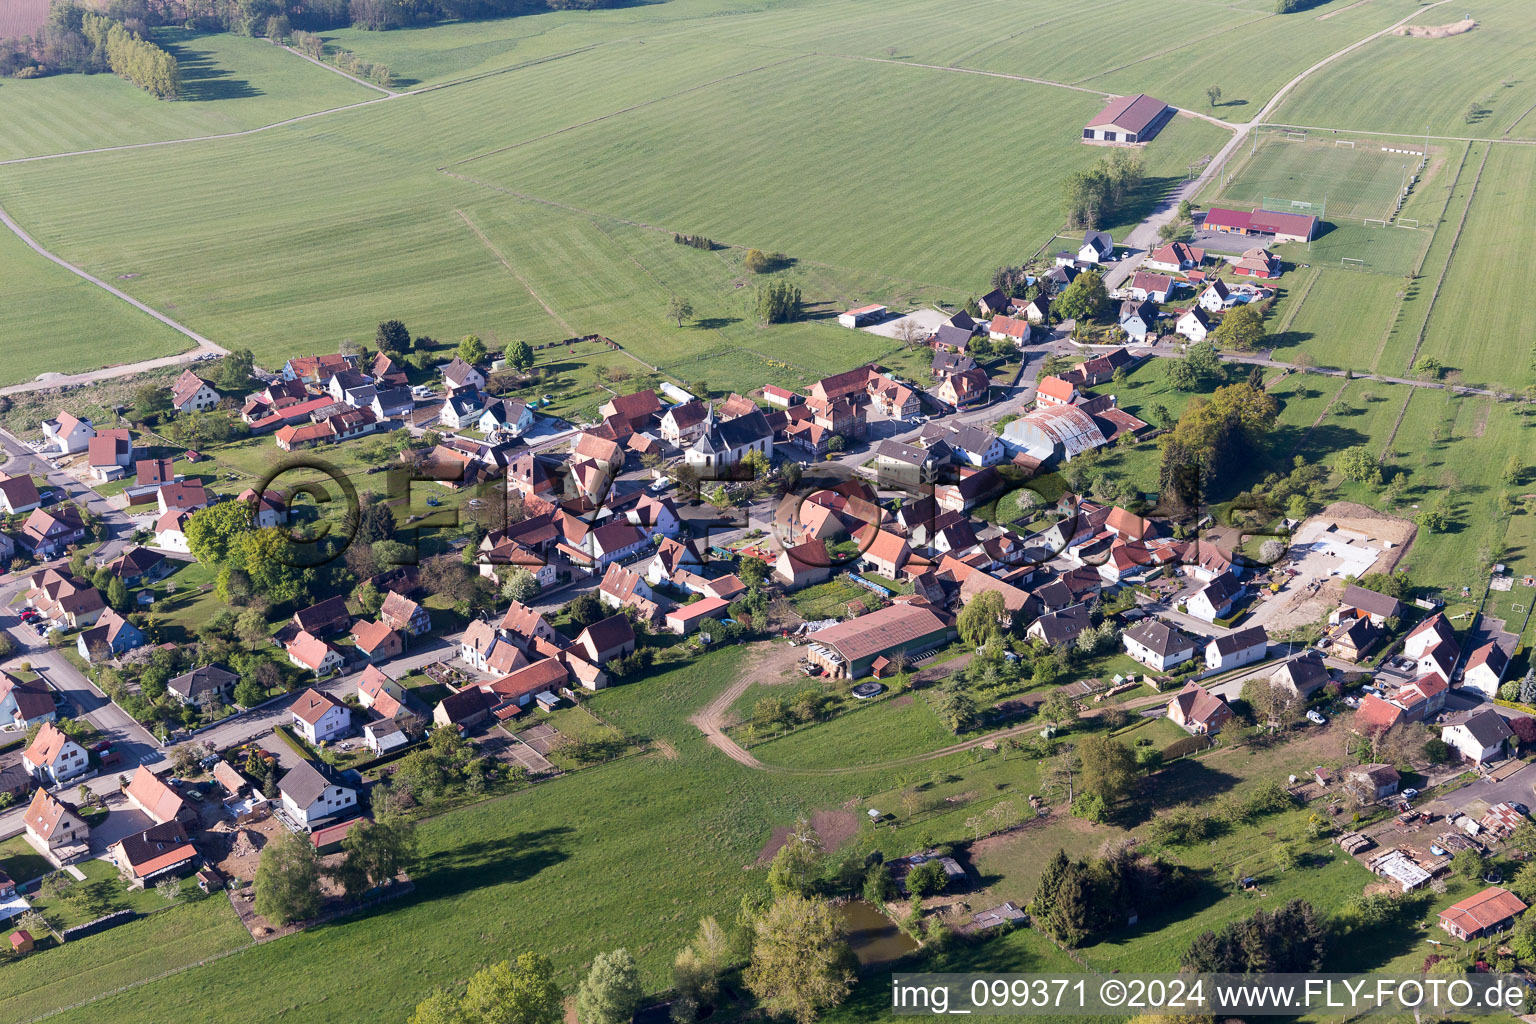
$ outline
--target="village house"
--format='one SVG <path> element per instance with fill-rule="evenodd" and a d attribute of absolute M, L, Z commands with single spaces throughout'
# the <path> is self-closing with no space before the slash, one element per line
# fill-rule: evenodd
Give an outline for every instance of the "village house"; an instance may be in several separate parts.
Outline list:
<path fill-rule="evenodd" d="M 141 546 L 135 546 L 126 550 L 106 566 L 111 574 L 124 581 L 125 586 L 131 589 L 159 580 L 170 574 L 175 564 L 161 552 Z"/>
<path fill-rule="evenodd" d="M 706 478 L 710 478 L 710 472 L 724 470 L 736 465 L 750 452 L 758 452 L 766 459 L 772 459 L 773 432 L 760 411 L 755 410 L 749 414 L 725 421 L 717 421 L 711 409 L 706 418 L 705 429 L 684 453 L 688 465 L 704 472 Z"/>
<path fill-rule="evenodd" d="M 67 412 L 61 412 L 55 419 L 42 421 L 41 428 L 47 441 L 53 444 L 61 454 L 67 455 L 87 450 L 90 441 L 96 434 L 90 419 L 77 417 Z"/>
<path fill-rule="evenodd" d="M 41 504 L 41 497 L 37 487 L 30 475 L 14 476 L 0 475 L 0 507 L 9 515 L 18 515 L 39 508 Z"/>
<path fill-rule="evenodd" d="M 172 386 L 171 405 L 179 413 L 202 411 L 214 408 L 220 402 L 220 395 L 209 383 L 189 369 L 183 371 Z"/>
<path fill-rule="evenodd" d="M 1197 649 L 1195 642 L 1170 625 L 1156 618 L 1148 617 L 1127 628 L 1122 634 L 1122 641 L 1126 651 L 1132 658 L 1157 671 L 1164 672 L 1193 658 Z"/>
<path fill-rule="evenodd" d="M 343 370 L 356 368 L 358 360 L 355 355 L 331 354 L 295 357 L 290 359 L 284 364 L 282 375 L 284 380 L 318 384 L 323 380 Z"/>
<path fill-rule="evenodd" d="M 182 704 L 188 706 L 198 706 L 206 699 L 216 699 L 227 703 L 230 699 L 235 685 L 240 677 L 220 665 L 204 665 L 172 678 L 167 683 L 167 691 Z"/>
<path fill-rule="evenodd" d="M 77 638 L 76 651 L 82 659 L 93 664 L 102 660 L 109 660 L 143 645 L 147 641 L 144 633 L 114 609 L 106 607 L 93 626 L 82 631 Z"/>
<path fill-rule="evenodd" d="M 431 629 L 430 613 L 426 607 L 396 592 L 388 592 L 385 597 L 380 609 L 380 620 L 392 629 L 399 630 L 411 636 L 421 636 Z"/>
<path fill-rule="evenodd" d="M 0 670 L 0 725 L 25 729 L 39 722 L 54 722 L 57 717 L 57 710 L 50 690 L 40 682 L 24 682 Z"/>
<path fill-rule="evenodd" d="M 134 461 L 134 453 L 129 433 L 126 429 L 100 430 L 88 443 L 87 465 L 93 479 L 99 482 L 107 482 L 120 479 L 127 474 L 127 469 Z"/>
<path fill-rule="evenodd" d="M 1445 724 L 1441 730 L 1441 739 L 1465 760 L 1477 765 L 1504 759 L 1507 741 L 1514 735 L 1506 719 L 1491 708 L 1486 707 L 1459 715 Z"/>
<path fill-rule="evenodd" d="M 1443 614 L 1438 612 L 1421 622 L 1405 636 L 1402 654 L 1416 662 L 1417 672 L 1421 675 L 1434 673 L 1451 680 L 1459 652 L 1454 630 Z"/>
<path fill-rule="evenodd" d="M 1208 735 L 1218 732 L 1223 725 L 1232 719 L 1234 713 L 1224 700 L 1192 680 L 1166 705 L 1169 719 L 1194 735 Z"/>
<path fill-rule="evenodd" d="M 390 427 L 403 423 L 414 412 L 415 404 L 411 391 L 405 387 L 376 386 L 371 402 L 367 407 L 381 426 Z"/>
<path fill-rule="evenodd" d="M 371 663 L 376 664 L 398 656 L 404 652 L 403 640 L 400 632 L 385 622 L 360 619 L 351 627 L 351 636 L 354 641 L 355 649 L 366 657 Z"/>
<path fill-rule="evenodd" d="M 1118 324 L 1128 337 L 1137 341 L 1145 341 L 1148 335 L 1154 333 L 1157 316 L 1156 308 L 1143 299 L 1126 299 L 1121 305 L 1118 316 Z"/>
<path fill-rule="evenodd" d="M 1036 385 L 1034 403 L 1036 408 L 1044 408 L 1056 406 L 1071 406 L 1075 404 L 1079 396 L 1075 386 L 1062 378 L 1048 375 L 1041 378 Z"/>
<path fill-rule="evenodd" d="M 1510 891 L 1498 886 L 1492 886 L 1452 905 L 1438 915 L 1439 926 L 1453 937 L 1467 941 L 1486 935 L 1503 931 L 1512 925 L 1514 919 L 1527 909 L 1527 905 Z"/>
<path fill-rule="evenodd" d="M 931 392 L 939 401 L 955 408 L 964 408 L 986 402 L 989 397 L 991 381 L 985 370 L 978 368 L 963 372 L 949 375 Z"/>
<path fill-rule="evenodd" d="M 467 387 L 451 393 L 446 397 L 438 415 L 439 423 L 455 430 L 467 429 L 476 425 L 483 414 L 485 406 L 483 393 L 471 387 Z"/>
<path fill-rule="evenodd" d="M 1352 662 L 1360 662 L 1375 644 L 1381 634 L 1371 623 L 1368 617 L 1360 617 L 1346 620 L 1330 634 L 1330 652 L 1333 656 Z"/>
<path fill-rule="evenodd" d="M 1383 798 L 1397 793 L 1401 778 L 1395 768 L 1387 764 L 1374 763 L 1359 765 L 1344 772 L 1344 786 L 1363 803 L 1372 803 Z"/>
<path fill-rule="evenodd" d="M 1186 603 L 1187 613 L 1206 622 L 1229 617 L 1244 593 L 1244 586 L 1230 573 L 1225 573 L 1214 578 L 1190 596 Z"/>
<path fill-rule="evenodd" d="M 1144 144 L 1152 139 L 1175 113 L 1174 109 L 1162 101 L 1143 94 L 1113 98 L 1091 119 L 1086 123 L 1082 131 L 1082 141 L 1115 143 Z"/>
<path fill-rule="evenodd" d="M 45 722 L 22 753 L 22 766 L 43 786 L 61 785 L 85 773 L 90 764 L 85 750 L 51 722 Z"/>
<path fill-rule="evenodd" d="M 960 470 L 960 480 L 935 484 L 933 493 L 934 499 L 940 509 L 953 512 L 966 512 L 994 498 L 1003 487 L 1003 481 L 994 467 L 975 469 L 964 467 Z"/>
<path fill-rule="evenodd" d="M 911 556 L 911 550 L 905 538 L 889 531 L 867 526 L 857 535 L 862 549 L 861 561 L 867 569 L 892 580 L 900 579 L 899 574 Z"/>
<path fill-rule="evenodd" d="M 155 546 L 163 550 L 190 554 L 190 548 L 185 535 L 185 526 L 193 513 L 185 510 L 172 510 L 158 517 L 155 523 Z"/>
<path fill-rule="evenodd" d="M 681 636 L 686 636 L 697 630 L 702 622 L 707 619 L 722 620 L 729 617 L 729 602 L 721 598 L 707 597 L 702 600 L 678 606 L 665 614 L 665 626 L 667 630 Z"/>
<path fill-rule="evenodd" d="M 1195 306 L 1181 314 L 1175 322 L 1175 333 L 1197 344 L 1204 341 L 1214 328 L 1206 313 L 1202 308 Z"/>
<path fill-rule="evenodd" d="M 309 670 L 318 679 L 340 669 L 344 662 L 343 656 L 328 642 L 306 631 L 301 631 L 284 646 L 290 664 Z"/>
<path fill-rule="evenodd" d="M 820 539 L 811 539 L 800 544 L 785 548 L 774 562 L 774 575 L 789 590 L 796 590 L 813 584 L 825 582 L 831 576 L 831 564 L 829 555 L 824 541 Z"/>
<path fill-rule="evenodd" d="M 919 444 L 935 453 L 936 458 L 948 457 L 953 461 L 976 467 L 993 466 L 1002 461 L 1006 453 L 1005 446 L 995 433 L 969 424 L 933 422 L 925 425 L 917 440 Z"/>
<path fill-rule="evenodd" d="M 978 307 L 987 318 L 1009 313 L 1013 306 L 1013 299 L 1000 289 L 993 289 L 981 297 L 978 301 Z"/>
<path fill-rule="evenodd" d="M 1496 697 L 1509 663 L 1508 656 L 1497 642 L 1490 641 L 1477 648 L 1468 658 L 1463 669 L 1460 687 L 1463 691 L 1471 690 L 1490 700 Z"/>
<path fill-rule="evenodd" d="M 210 498 L 200 481 L 176 481 L 162 484 L 157 490 L 156 495 L 159 514 L 164 514 L 174 509 L 192 511 L 209 506 Z"/>
<path fill-rule="evenodd" d="M 1176 284 L 1172 278 L 1166 275 L 1145 271 L 1138 271 L 1133 277 L 1128 290 L 1130 295 L 1135 299 L 1149 301 L 1156 304 L 1166 303 Z"/>
<path fill-rule="evenodd" d="M 881 414 L 893 419 L 913 419 L 921 413 L 922 401 L 916 390 L 882 375 L 872 374 L 868 388 L 871 403 Z"/>
<path fill-rule="evenodd" d="M 451 392 L 466 388 L 471 388 L 477 391 L 484 390 L 487 380 L 482 372 L 456 355 L 451 361 L 440 368 L 446 390 Z"/>
<path fill-rule="evenodd" d="M 148 768 L 141 765 L 134 773 L 123 793 L 129 804 L 146 815 L 158 825 L 174 821 L 185 816 L 195 817 L 195 813 L 187 807 L 181 796 Z"/>
<path fill-rule="evenodd" d="M 1252 626 L 1210 640 L 1205 647 L 1206 668 L 1212 672 L 1221 672 L 1263 660 L 1267 653 L 1268 639 L 1263 626 Z"/>
<path fill-rule="evenodd" d="M 108 858 L 118 869 L 131 887 L 142 889 L 165 878 L 182 877 L 196 869 L 201 859 L 180 821 L 171 820 L 127 835 L 109 847 Z"/>
<path fill-rule="evenodd" d="M 358 704 L 364 709 L 376 711 L 388 717 L 392 717 L 402 709 L 401 703 L 404 698 L 404 688 L 396 681 L 391 679 L 375 666 L 370 665 L 358 676 L 357 685 Z"/>
<path fill-rule="evenodd" d="M 577 637 L 573 645 L 585 651 L 587 661 L 600 666 L 613 659 L 626 656 L 635 650 L 636 639 L 628 619 L 624 614 L 617 614 L 587 626 Z"/>
<path fill-rule="evenodd" d="M 1085 601 L 1041 614 L 1026 630 L 1028 636 L 1051 646 L 1067 645 L 1075 642 L 1080 634 L 1092 625 L 1091 609 Z"/>
<path fill-rule="evenodd" d="M 1212 279 L 1200 293 L 1197 299 L 1198 307 L 1208 313 L 1222 313 L 1237 302 L 1221 279 Z"/>
<path fill-rule="evenodd" d="M 1330 623 L 1336 624 L 1351 618 L 1366 618 L 1376 627 L 1384 627 L 1388 620 L 1398 618 L 1402 612 L 1402 606 L 1396 598 L 1351 584 L 1345 588 L 1339 605 L 1330 615 Z"/>
<path fill-rule="evenodd" d="M 1448 681 L 1437 673 L 1428 673 L 1388 694 L 1386 700 L 1403 711 L 1403 718 L 1409 721 L 1425 721 L 1444 709 L 1447 695 L 1450 689 Z"/>
<path fill-rule="evenodd" d="M 1265 248 L 1253 248 L 1246 251 L 1232 266 L 1233 275 L 1267 279 L 1279 277 L 1281 273 L 1281 263 Z"/>
<path fill-rule="evenodd" d="M 1199 266 L 1204 262 L 1205 250 L 1180 241 L 1165 244 L 1157 249 L 1143 261 L 1142 266 L 1151 271 L 1169 274 L 1177 274 Z"/>
<path fill-rule="evenodd" d="M 302 692 L 289 707 L 292 727 L 313 746 L 346 734 L 351 729 L 351 711 L 347 706 L 310 687 Z"/>
<path fill-rule="evenodd" d="M 1114 253 L 1114 244 L 1110 233 L 1090 229 L 1085 234 L 1084 239 L 1077 252 L 1077 261 L 1081 263 L 1094 264 L 1113 259 Z"/>
<path fill-rule="evenodd" d="M 475 426 L 483 433 L 488 435 L 500 431 L 516 436 L 522 436 L 533 424 L 533 413 L 526 403 L 517 398 L 503 398 L 487 401 Z"/>
<path fill-rule="evenodd" d="M 1007 316 L 996 316 L 990 322 L 988 328 L 989 338 L 994 341 L 1009 342 L 1021 347 L 1029 340 L 1031 329 L 1029 320 Z"/>
<path fill-rule="evenodd" d="M 321 637 L 347 632 L 351 623 L 351 616 L 347 609 L 344 596 L 337 595 L 296 612 L 292 617 L 293 626 L 297 629 Z"/>
<path fill-rule="evenodd" d="M 354 810 L 358 803 L 358 794 L 356 790 L 331 778 L 315 765 L 306 760 L 301 761 L 281 778 L 278 785 L 283 810 L 301 827 L 312 831 L 318 823 L 337 818 Z"/>
<path fill-rule="evenodd" d="M 1321 655 L 1309 650 L 1299 656 L 1287 660 L 1276 669 L 1269 679 L 1272 686 L 1284 690 L 1302 701 L 1308 700 L 1319 689 L 1329 682 L 1330 674 Z"/>
<path fill-rule="evenodd" d="M 72 804 L 59 799 L 40 789 L 34 793 L 23 820 L 27 842 L 54 865 L 61 867 L 89 856 L 89 829 Z"/>

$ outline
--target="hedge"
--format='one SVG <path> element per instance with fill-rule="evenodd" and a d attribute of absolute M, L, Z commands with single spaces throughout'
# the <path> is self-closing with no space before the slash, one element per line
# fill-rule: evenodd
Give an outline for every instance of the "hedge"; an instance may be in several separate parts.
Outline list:
<path fill-rule="evenodd" d="M 1201 751 L 1215 744 L 1209 735 L 1192 735 L 1175 741 L 1162 749 L 1162 756 L 1165 761 L 1180 758 Z"/>

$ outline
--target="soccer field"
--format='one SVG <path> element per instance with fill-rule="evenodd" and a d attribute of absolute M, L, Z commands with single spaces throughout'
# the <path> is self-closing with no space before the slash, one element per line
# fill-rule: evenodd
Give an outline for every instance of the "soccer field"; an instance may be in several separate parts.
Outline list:
<path fill-rule="evenodd" d="M 1382 144 L 1359 140 L 1350 145 L 1338 144 L 1334 139 L 1293 141 L 1281 135 L 1266 134 L 1230 173 L 1217 199 L 1241 206 L 1262 206 L 1266 200 L 1293 200 L 1325 205 L 1330 221 L 1390 218 L 1396 197 L 1409 174 L 1417 173 L 1418 157 L 1383 151 Z M 1406 149 L 1423 147 L 1394 141 L 1390 144 Z"/>

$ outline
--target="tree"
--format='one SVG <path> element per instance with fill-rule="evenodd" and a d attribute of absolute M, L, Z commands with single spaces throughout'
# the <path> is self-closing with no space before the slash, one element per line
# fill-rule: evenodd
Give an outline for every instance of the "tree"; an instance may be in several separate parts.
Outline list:
<path fill-rule="evenodd" d="M 1334 458 L 1334 468 L 1347 480 L 1366 483 L 1375 481 L 1379 482 L 1381 477 L 1379 461 L 1373 458 L 1364 446 L 1352 446 L 1337 453 Z"/>
<path fill-rule="evenodd" d="M 502 588 L 502 596 L 508 600 L 527 604 L 537 597 L 540 590 L 540 586 L 534 574 L 526 568 L 517 565 L 506 573 Z"/>
<path fill-rule="evenodd" d="M 1222 90 L 1218 85 L 1212 85 L 1207 87 L 1206 92 L 1210 107 L 1213 108 L 1220 104 L 1223 95 Z"/>
<path fill-rule="evenodd" d="M 245 569 L 254 590 L 274 603 L 281 604 L 298 601 L 306 596 L 315 581 L 314 570 L 294 565 L 288 536 L 279 528 L 267 528 L 241 534 L 238 553 L 234 556 Z"/>
<path fill-rule="evenodd" d="M 746 556 L 741 559 L 737 574 L 744 584 L 750 588 L 760 587 L 769 576 L 769 566 L 763 559 L 752 556 Z"/>
<path fill-rule="evenodd" d="M 145 422 L 170 412 L 172 408 L 170 392 L 163 386 L 151 384 L 137 389 L 130 415 L 138 422 Z"/>
<path fill-rule="evenodd" d="M 485 360 L 488 354 L 485 344 L 477 335 L 471 334 L 461 339 L 456 351 L 457 357 L 469 365 L 477 365 Z"/>
<path fill-rule="evenodd" d="M 1196 390 L 1199 385 L 1199 376 L 1187 358 L 1180 360 L 1171 360 L 1168 369 L 1168 381 L 1176 390 L 1188 392 Z"/>
<path fill-rule="evenodd" d="M 996 591 L 985 591 L 969 601 L 962 609 L 957 620 L 957 627 L 961 637 L 968 645 L 979 647 L 993 639 L 1002 637 L 1001 621 L 1007 612 L 1002 594 Z"/>
<path fill-rule="evenodd" d="M 1101 275 L 1095 271 L 1087 271 L 1078 275 L 1056 299 L 1054 305 L 1055 312 L 1063 318 L 1081 321 L 1092 321 L 1100 316 L 1109 303 L 1109 298 Z"/>
<path fill-rule="evenodd" d="M 820 839 L 807 819 L 800 818 L 771 862 L 767 883 L 777 899 L 788 895 L 810 895 L 821 860 Z"/>
<path fill-rule="evenodd" d="M 129 603 L 129 597 L 126 585 L 121 577 L 114 576 L 109 584 L 106 596 L 107 603 L 115 610 L 121 613 L 127 610 Z"/>
<path fill-rule="evenodd" d="M 1414 365 L 1415 371 L 1421 376 L 1431 380 L 1439 380 L 1443 373 L 1443 365 L 1436 357 L 1425 355 L 1420 357 Z"/>
<path fill-rule="evenodd" d="M 778 281 L 759 288 L 757 292 L 756 302 L 758 319 L 767 324 L 791 322 L 798 319 L 801 314 L 802 301 L 800 287 L 791 285 L 786 281 Z"/>
<path fill-rule="evenodd" d="M 215 381 L 219 388 L 226 390 L 240 390 L 250 385 L 254 364 L 254 355 L 248 348 L 230 351 L 220 362 L 215 375 Z"/>
<path fill-rule="evenodd" d="M 393 355 L 403 354 L 410 350 L 411 336 L 403 322 L 397 319 L 392 319 L 380 323 L 377 328 L 375 338 L 375 346 L 381 352 Z"/>
<path fill-rule="evenodd" d="M 1103 734 L 1085 736 L 1078 744 L 1077 752 L 1081 762 L 1079 789 L 1080 795 L 1100 798 L 1106 810 L 1112 811 L 1117 804 L 1131 793 L 1139 774 L 1134 752 L 1130 746 Z"/>
<path fill-rule="evenodd" d="M 733 958 L 731 944 L 724 930 L 713 916 L 702 918 L 694 940 L 679 953 L 674 966 L 674 986 L 683 996 L 693 999 L 695 1003 L 710 1004 L 718 993 L 719 980 L 729 967 Z"/>
<path fill-rule="evenodd" d="M 1059 689 L 1052 692 L 1040 706 L 1039 713 L 1042 720 L 1055 723 L 1059 725 L 1066 725 L 1075 721 L 1077 717 L 1077 709 L 1072 699 L 1063 690 Z"/>
<path fill-rule="evenodd" d="M 319 862 L 314 848 L 308 841 L 284 829 L 279 829 L 263 849 L 254 882 L 256 913 L 280 925 L 313 917 L 319 912 L 321 903 Z"/>
<path fill-rule="evenodd" d="M 355 592 L 359 607 L 363 615 L 370 618 L 376 616 L 381 608 L 384 597 L 376 585 L 371 582 L 364 582 Z"/>
<path fill-rule="evenodd" d="M 668 318 L 674 320 L 679 328 L 682 327 L 684 321 L 690 319 L 694 316 L 694 310 L 689 300 L 674 294 L 669 301 L 668 308 Z"/>
<path fill-rule="evenodd" d="M 938 860 L 927 860 L 911 869 L 906 876 L 905 882 L 908 890 L 912 895 L 921 898 L 942 892 L 947 884 L 947 875 Z"/>
<path fill-rule="evenodd" d="M 1254 304 L 1244 304 L 1224 314 L 1214 333 L 1215 338 L 1222 348 L 1244 351 L 1253 351 L 1263 347 L 1267 334 L 1262 311 Z"/>
<path fill-rule="evenodd" d="M 519 339 L 507 344 L 504 355 L 507 365 L 522 373 L 526 373 L 534 364 L 534 352 L 527 342 Z"/>
<path fill-rule="evenodd" d="M 266 697 L 266 690 L 252 678 L 244 678 L 234 688 L 233 697 L 236 703 L 243 708 L 249 708 L 261 703 Z"/>
<path fill-rule="evenodd" d="M 627 1024 L 632 1018 L 643 993 L 635 961 L 626 949 L 621 948 L 608 953 L 600 953 L 595 957 L 591 968 L 577 990 L 577 1015 L 582 1024 Z"/>
<path fill-rule="evenodd" d="M 480 970 L 471 976 L 462 999 L 455 1002 L 446 1001 L 436 992 L 416 1010 L 418 1015 L 432 1002 L 431 1012 L 446 1016 L 412 1016 L 413 1024 L 438 1024 L 441 1020 L 456 1024 L 563 1024 L 563 996 L 554 978 L 554 967 L 546 956 L 530 952 L 520 955 L 514 964 L 505 960 Z"/>
<path fill-rule="evenodd" d="M 371 886 L 378 887 L 392 881 L 398 873 L 407 868 L 415 856 L 415 824 L 396 818 L 381 817 L 371 822 L 365 819 L 352 828 L 341 843 L 346 862 Z"/>
<path fill-rule="evenodd" d="M 753 944 L 750 963 L 742 978 L 764 1009 L 775 1016 L 792 1017 L 799 1024 L 811 1024 L 822 1010 L 839 1004 L 852 988 L 854 975 L 840 917 L 827 901 L 786 894 L 753 921 Z"/>
<path fill-rule="evenodd" d="M 185 525 L 184 532 L 189 548 L 198 561 L 218 567 L 228 562 L 241 537 L 255 528 L 250 504 L 242 502 L 223 502 L 194 512 Z"/>

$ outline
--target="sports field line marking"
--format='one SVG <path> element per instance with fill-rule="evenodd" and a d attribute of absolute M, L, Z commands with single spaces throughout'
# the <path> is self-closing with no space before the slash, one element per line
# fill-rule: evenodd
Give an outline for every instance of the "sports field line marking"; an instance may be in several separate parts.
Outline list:
<path fill-rule="evenodd" d="M 512 264 L 471 219 L 460 208 L 454 211 L 514 278 L 519 281 L 529 294 L 539 303 L 546 313 L 564 328 L 570 336 L 577 336 L 580 332 L 565 320 L 536 292 L 532 286 L 515 268 Z"/>

